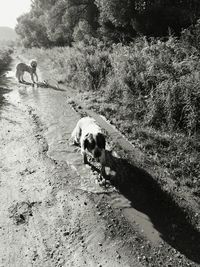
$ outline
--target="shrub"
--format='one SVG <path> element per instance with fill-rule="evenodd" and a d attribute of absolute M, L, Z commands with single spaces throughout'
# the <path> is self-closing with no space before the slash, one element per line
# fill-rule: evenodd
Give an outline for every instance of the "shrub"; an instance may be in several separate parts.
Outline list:
<path fill-rule="evenodd" d="M 112 74 L 112 78 L 108 80 L 107 87 L 107 91 L 113 92 L 113 84 L 115 84 L 115 92 L 123 91 L 122 96 L 124 101 L 118 100 L 119 104 L 127 108 L 127 114 L 131 119 L 137 119 L 146 124 L 152 125 L 158 128 L 164 128 L 170 130 L 182 130 L 189 134 L 195 133 L 199 126 L 199 95 L 200 97 L 198 73 L 200 69 L 199 56 L 194 49 L 192 52 L 190 49 L 175 38 L 170 37 L 168 41 L 153 40 L 149 41 L 140 38 L 136 42 L 126 46 L 119 44 L 114 46 L 111 56 Z M 113 93 L 113 98 L 117 101 L 118 96 Z"/>
<path fill-rule="evenodd" d="M 12 49 L 8 47 L 9 48 L 4 47 L 0 47 L 0 76 L 5 72 L 8 70 L 10 62 L 11 62 L 11 58 L 10 55 L 13 51 Z"/>
<path fill-rule="evenodd" d="M 110 63 L 109 52 L 103 49 L 103 42 L 96 42 L 94 43 L 90 43 L 86 45 L 84 43 L 80 43 L 75 46 L 68 60 L 68 65 L 70 68 L 68 79 L 68 81 L 73 83 L 75 86 L 79 86 L 85 90 L 94 90 L 92 91 L 98 90 L 105 84 L 107 75 L 110 71 L 111 67 Z"/>

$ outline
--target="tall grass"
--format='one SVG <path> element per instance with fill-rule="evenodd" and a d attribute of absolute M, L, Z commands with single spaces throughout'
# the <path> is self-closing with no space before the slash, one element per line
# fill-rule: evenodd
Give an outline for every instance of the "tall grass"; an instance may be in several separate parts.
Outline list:
<path fill-rule="evenodd" d="M 144 123 L 159 128 L 164 128 L 168 130 L 181 130 L 190 135 L 196 132 L 199 127 L 200 94 L 199 87 L 200 86 L 199 77 L 200 65 L 199 56 L 196 50 L 192 51 L 185 46 L 176 39 L 171 37 L 168 41 L 164 42 L 159 40 L 155 40 L 148 42 L 144 39 L 140 39 L 133 44 L 128 46 L 117 45 L 113 50 L 111 57 L 111 64 L 113 67 L 113 74 L 107 85 L 107 90 L 111 89 L 114 82 L 118 86 L 118 90 L 122 90 L 126 92 L 125 97 L 123 102 L 127 108 L 131 107 L 130 118 L 138 119 Z M 126 95 L 128 93 L 128 100 Z"/>

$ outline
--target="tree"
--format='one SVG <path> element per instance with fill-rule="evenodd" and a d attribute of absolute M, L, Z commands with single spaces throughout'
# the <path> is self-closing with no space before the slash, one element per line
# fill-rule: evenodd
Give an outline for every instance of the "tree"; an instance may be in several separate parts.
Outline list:
<path fill-rule="evenodd" d="M 99 10 L 100 15 L 99 16 L 99 23 L 101 27 L 100 30 L 101 34 L 106 37 L 109 38 L 109 37 L 114 40 L 119 41 L 120 39 L 134 37 L 136 34 L 135 30 L 132 26 L 131 22 L 135 15 L 136 10 L 135 9 L 135 1 L 127 0 L 95 0 L 95 2 Z"/>
<path fill-rule="evenodd" d="M 29 47 L 32 46 L 38 46 L 59 45 L 57 46 L 69 45 L 73 42 L 73 38 L 79 31 L 79 35 L 78 39 L 84 38 L 84 34 L 88 33 L 84 30 L 81 35 L 80 32 L 83 22 L 88 26 L 85 28 L 89 30 L 88 35 L 95 33 L 98 26 L 97 18 L 98 11 L 97 7 L 94 3 L 94 0 L 33 0 L 32 3 L 31 11 L 18 19 L 18 24 L 16 28 L 17 32 L 21 37 L 25 45 Z M 33 38 L 39 37 L 38 41 Z"/>
<path fill-rule="evenodd" d="M 151 36 L 163 36 L 168 34 L 169 28 L 177 35 L 181 32 L 182 28 L 188 27 L 190 24 L 195 22 L 200 15 L 200 2 L 196 0 L 144 0 L 94 0 L 100 12 L 99 18 L 100 30 L 102 35 L 117 41 L 124 39 L 126 40 L 132 38 L 137 34 Z"/>
<path fill-rule="evenodd" d="M 28 13 L 21 16 L 17 19 L 18 23 L 16 27 L 16 31 L 19 35 L 21 37 L 22 43 L 24 46 L 28 48 L 36 46 L 37 47 L 48 46 L 51 44 L 46 32 L 46 28 L 45 25 L 43 25 L 41 16 L 40 19 L 30 16 L 32 15 Z"/>
<path fill-rule="evenodd" d="M 92 36 L 100 36 L 104 39 L 108 39 L 115 42 L 123 41 L 131 41 L 136 35 L 157 36 L 163 36 L 168 35 L 169 29 L 178 36 L 184 27 L 185 28 L 196 22 L 200 15 L 200 0 L 111 0 L 32 0 L 31 11 L 18 19 L 18 24 L 16 28 L 17 33 L 20 35 L 24 45 L 29 47 L 34 46 L 49 46 L 56 45 L 58 46 L 71 45 L 73 41 L 79 41 Z"/>

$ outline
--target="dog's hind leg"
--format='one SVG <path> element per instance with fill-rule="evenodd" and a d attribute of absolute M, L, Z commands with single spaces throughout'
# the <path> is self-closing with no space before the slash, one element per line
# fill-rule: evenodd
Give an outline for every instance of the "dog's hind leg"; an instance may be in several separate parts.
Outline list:
<path fill-rule="evenodd" d="M 25 82 L 24 78 L 23 77 L 24 73 L 22 73 L 21 76 L 21 81 L 24 82 Z"/>
<path fill-rule="evenodd" d="M 20 72 L 17 68 L 16 73 L 16 77 L 19 83 L 21 82 L 20 77 Z"/>
<path fill-rule="evenodd" d="M 87 156 L 86 152 L 84 151 L 82 152 L 84 164 L 87 164 L 88 163 Z"/>
<path fill-rule="evenodd" d="M 80 128 L 77 124 L 71 135 L 71 139 L 72 139 L 75 145 L 81 144 L 80 143 L 81 129 Z"/>
<path fill-rule="evenodd" d="M 35 83 L 34 76 L 32 72 L 31 74 L 31 79 L 33 83 Z"/>

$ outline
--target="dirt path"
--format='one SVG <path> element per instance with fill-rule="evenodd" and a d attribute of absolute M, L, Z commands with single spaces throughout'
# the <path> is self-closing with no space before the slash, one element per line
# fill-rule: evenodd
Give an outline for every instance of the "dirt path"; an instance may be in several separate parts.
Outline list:
<path fill-rule="evenodd" d="M 107 186 L 100 186 L 98 168 L 98 164 L 93 167 L 83 165 L 79 149 L 69 145 L 70 134 L 80 116 L 69 103 L 69 91 L 53 87 L 46 88 L 42 87 L 34 88 L 29 85 L 19 85 L 12 78 L 8 84 L 10 91 L 2 90 L 3 95 L 0 110 L 0 127 L 1 131 L 0 148 L 0 212 L 0 266 L 4 267 L 11 266 L 48 266 L 124 266 L 200 266 L 199 233 L 189 223 L 184 213 L 157 185 L 149 174 L 133 165 L 125 159 L 121 159 L 115 154 L 107 151 L 111 181 Z M 89 114 L 94 116 L 116 142 L 121 141 L 126 148 L 131 150 L 125 139 L 97 114 Z"/>

